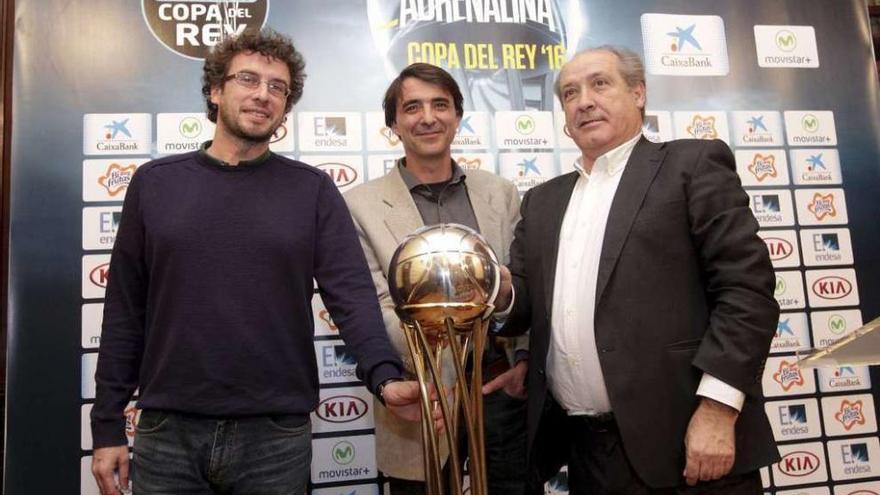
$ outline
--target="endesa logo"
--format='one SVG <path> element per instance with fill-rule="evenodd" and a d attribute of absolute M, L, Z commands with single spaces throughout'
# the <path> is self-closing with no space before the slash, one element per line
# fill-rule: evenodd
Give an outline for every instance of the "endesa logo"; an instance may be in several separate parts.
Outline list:
<path fill-rule="evenodd" d="M 334 182 L 337 187 L 342 187 L 347 186 L 355 182 L 358 178 L 358 174 L 355 168 L 343 163 L 335 162 L 327 162 L 315 166 L 328 174 Z"/>
<path fill-rule="evenodd" d="M 368 410 L 368 405 L 364 400 L 358 397 L 349 395 L 341 395 L 337 396 L 329 397 L 319 403 L 316 413 L 322 420 L 334 423 L 345 423 L 354 421 L 364 416 Z"/>
<path fill-rule="evenodd" d="M 814 294 L 820 298 L 834 300 L 844 298 L 852 292 L 852 284 L 847 279 L 836 276 L 827 276 L 816 280 L 812 285 L 812 290 Z"/>
<path fill-rule="evenodd" d="M 106 288 L 109 275 L 109 263 L 106 263 L 99 265 L 92 269 L 89 275 L 90 281 L 95 285 L 102 288 Z"/>
<path fill-rule="evenodd" d="M 807 451 L 795 451 L 785 455 L 777 465 L 781 472 L 787 475 L 797 477 L 806 476 L 811 474 L 817 470 L 820 466 L 820 459 L 814 454 Z"/>

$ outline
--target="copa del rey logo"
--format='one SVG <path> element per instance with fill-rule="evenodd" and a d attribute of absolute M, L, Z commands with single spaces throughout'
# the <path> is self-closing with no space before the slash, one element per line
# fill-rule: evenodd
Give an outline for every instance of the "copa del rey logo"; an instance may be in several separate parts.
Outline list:
<path fill-rule="evenodd" d="M 851 402 L 845 399 L 844 399 L 841 404 L 839 411 L 834 416 L 836 420 L 842 424 L 844 428 L 848 431 L 856 425 L 864 425 L 866 420 L 863 414 L 863 404 L 861 400 Z"/>
<path fill-rule="evenodd" d="M 799 368 L 796 363 L 790 363 L 786 360 L 782 360 L 779 365 L 778 371 L 773 374 L 773 378 L 786 392 L 795 386 L 804 386 L 804 378 Z"/>
<path fill-rule="evenodd" d="M 817 279 L 812 285 L 813 293 L 822 298 L 831 300 L 844 298 L 852 292 L 852 285 L 850 281 L 842 277 L 836 276 L 827 276 Z"/>
<path fill-rule="evenodd" d="M 349 395 L 340 395 L 326 398 L 319 403 L 316 413 L 322 420 L 333 423 L 345 423 L 354 421 L 364 416 L 368 410 L 368 405 L 364 400 L 358 397 Z"/>
<path fill-rule="evenodd" d="M 796 477 L 806 476 L 816 471 L 820 466 L 820 459 L 814 454 L 807 451 L 795 451 L 784 455 L 778 464 L 778 468 L 786 475 Z"/>

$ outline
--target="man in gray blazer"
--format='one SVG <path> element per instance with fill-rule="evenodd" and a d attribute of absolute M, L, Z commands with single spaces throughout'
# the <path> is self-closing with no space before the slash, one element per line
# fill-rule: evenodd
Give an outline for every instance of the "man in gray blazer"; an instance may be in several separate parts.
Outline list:
<path fill-rule="evenodd" d="M 401 140 L 405 154 L 388 174 L 353 189 L 344 196 L 353 217 L 375 284 L 387 331 L 411 376 L 413 369 L 405 339 L 388 290 L 387 274 L 392 255 L 400 242 L 419 227 L 440 223 L 459 223 L 479 231 L 497 253 L 500 262 L 506 263 L 519 208 L 518 192 L 512 183 L 494 174 L 478 170 L 463 171 L 452 158 L 450 149 L 463 113 L 463 97 L 454 79 L 442 69 L 428 64 L 413 64 L 403 70 L 388 88 L 383 103 L 386 124 Z M 494 337 L 495 344 L 487 356 L 488 366 L 484 369 L 485 393 L 487 465 L 490 493 L 522 495 L 525 485 L 525 411 L 524 380 L 527 368 L 527 351 L 515 349 L 517 343 Z M 376 401 L 375 408 L 377 466 L 389 478 L 392 495 L 425 493 L 425 478 L 419 425 L 405 423 L 394 417 Z M 443 367 L 445 372 L 453 369 L 451 362 Z M 520 339 L 520 347 L 525 348 L 525 339 Z"/>
<path fill-rule="evenodd" d="M 523 197 L 522 216 L 510 251 L 515 301 L 502 333 L 514 335 L 530 330 L 532 358 L 528 379 L 530 460 L 567 462 L 571 494 L 762 494 L 758 468 L 779 459 L 762 403 L 761 376 L 780 311 L 773 296 L 774 274 L 765 245 L 757 235 L 758 226 L 736 173 L 733 154 L 722 141 L 680 140 L 655 144 L 641 136 L 646 94 L 644 69 L 639 56 L 627 49 L 602 47 L 579 53 L 563 66 L 555 87 L 565 113 L 567 131 L 583 154 L 576 170 L 533 188 Z M 503 308 L 507 292 L 503 286 L 497 305 Z"/>

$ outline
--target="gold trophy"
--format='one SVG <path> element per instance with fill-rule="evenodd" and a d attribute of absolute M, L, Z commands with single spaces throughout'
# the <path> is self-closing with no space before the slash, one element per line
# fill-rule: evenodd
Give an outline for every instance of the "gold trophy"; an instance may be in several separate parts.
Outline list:
<path fill-rule="evenodd" d="M 392 257 L 388 278 L 390 295 L 395 304 L 410 351 L 421 392 L 422 419 L 421 423 L 427 495 L 463 494 L 463 480 L 457 446 L 459 416 L 463 417 L 469 453 L 470 494 L 487 495 L 481 364 L 488 325 L 500 284 L 500 268 L 496 255 L 486 241 L 473 229 L 457 224 L 439 224 L 421 228 L 403 240 Z M 453 384 L 444 384 L 442 378 L 443 355 L 446 348 L 451 352 L 455 379 Z M 445 441 L 450 457 L 450 478 L 447 486 L 443 480 L 440 443 Z M 441 434 L 433 428 L 433 411 L 440 407 L 446 431 Z M 472 375 L 469 380 L 465 370 L 468 355 L 472 353 Z M 430 383 L 436 388 L 437 396 L 433 401 L 429 395 Z M 453 388 L 451 404 L 447 393 L 449 385 Z"/>

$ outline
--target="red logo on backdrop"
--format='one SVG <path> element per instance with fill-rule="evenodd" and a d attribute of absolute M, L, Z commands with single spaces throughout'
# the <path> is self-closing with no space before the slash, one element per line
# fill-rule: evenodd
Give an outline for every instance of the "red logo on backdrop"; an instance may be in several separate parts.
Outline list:
<path fill-rule="evenodd" d="M 793 251 L 793 245 L 785 239 L 773 237 L 763 238 L 768 250 L 771 260 L 778 261 L 789 257 Z"/>
<path fill-rule="evenodd" d="M 852 291 L 852 285 L 847 279 L 837 276 L 829 276 L 818 279 L 813 283 L 812 288 L 813 292 L 818 296 L 824 299 L 840 299 L 849 295 Z"/>
<path fill-rule="evenodd" d="M 130 406 L 125 409 L 124 413 L 125 419 L 125 433 L 128 438 L 134 438 L 137 431 L 137 426 L 140 414 L 140 410 L 133 406 Z"/>
<path fill-rule="evenodd" d="M 89 278 L 92 283 L 102 288 L 106 288 L 107 282 L 109 275 L 109 263 L 104 263 L 92 269 L 89 275 Z"/>
<path fill-rule="evenodd" d="M 781 361 L 777 372 L 773 374 L 773 379 L 782 386 L 783 390 L 787 392 L 790 389 L 796 385 L 801 387 L 804 383 L 804 379 L 799 368 L 796 363 L 790 363 L 785 360 Z"/>
<path fill-rule="evenodd" d="M 319 313 L 319 318 L 326 323 L 330 330 L 335 332 L 339 330 L 334 323 L 327 310 L 323 308 Z"/>
<path fill-rule="evenodd" d="M 865 418 L 862 411 L 863 405 L 862 401 L 848 402 L 850 401 L 844 399 L 841 404 L 839 411 L 834 416 L 836 420 L 842 424 L 847 432 L 856 425 L 865 425 Z"/>
<path fill-rule="evenodd" d="M 358 174 L 354 168 L 344 163 L 329 162 L 316 165 L 316 167 L 326 172 L 338 187 L 343 187 L 352 184 L 357 180 Z"/>
<path fill-rule="evenodd" d="M 796 451 L 785 455 L 777 465 L 780 471 L 787 475 L 797 477 L 806 476 L 816 471 L 820 466 L 820 460 L 815 454 L 805 451 Z"/>
<path fill-rule="evenodd" d="M 364 416 L 368 410 L 368 406 L 366 402 L 358 397 L 347 395 L 328 397 L 319 403 L 316 413 L 323 420 L 333 423 L 344 423 L 354 421 Z"/>
<path fill-rule="evenodd" d="M 282 122 L 279 126 L 274 132 L 270 140 L 270 144 L 276 143 L 282 140 L 287 136 L 288 132 L 286 125 L 286 122 Z"/>
<path fill-rule="evenodd" d="M 113 197 L 121 192 L 126 190 L 137 167 L 133 164 L 127 166 L 123 166 L 117 163 L 112 163 L 108 168 L 105 174 L 98 178 L 98 184 L 105 188 L 108 194 Z"/>

